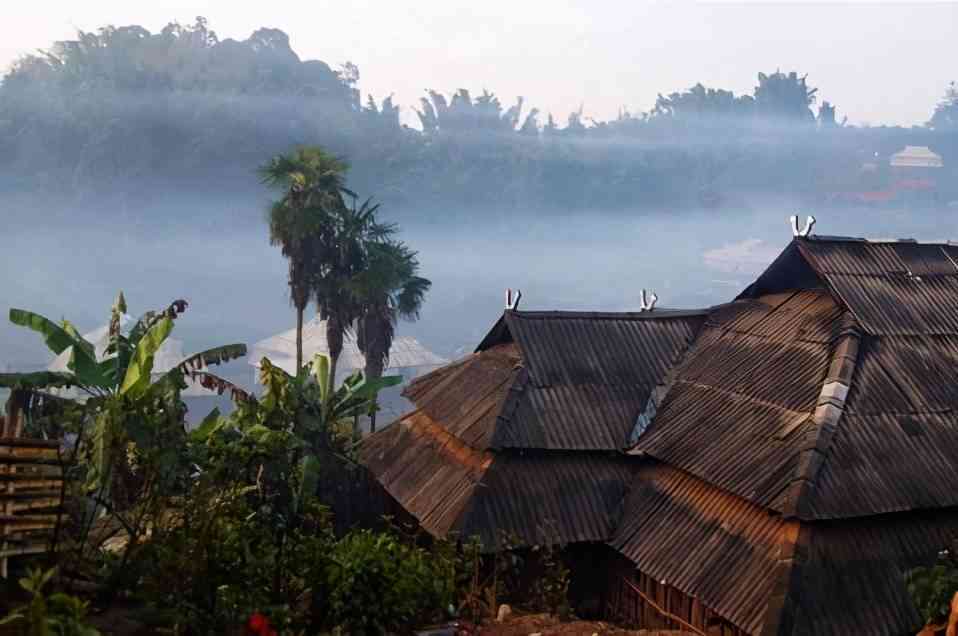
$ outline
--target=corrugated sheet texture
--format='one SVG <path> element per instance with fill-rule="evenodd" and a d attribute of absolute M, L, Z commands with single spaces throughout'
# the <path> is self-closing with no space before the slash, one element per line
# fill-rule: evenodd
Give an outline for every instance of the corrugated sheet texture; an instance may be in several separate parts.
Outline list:
<path fill-rule="evenodd" d="M 958 511 L 951 509 L 934 513 L 908 513 L 851 521 L 813 524 L 806 561 L 798 566 L 798 578 L 789 596 L 796 607 L 794 625 L 785 634 L 797 636 L 811 634 L 830 636 L 861 634 L 893 636 L 916 633 L 923 623 L 912 603 L 904 581 L 905 572 L 919 565 L 930 564 L 941 549 L 951 546 L 958 535 Z"/>
<path fill-rule="evenodd" d="M 503 344 L 468 357 L 418 378 L 407 387 L 403 395 L 413 402 L 419 410 L 447 431 L 472 448 L 484 450 L 490 446 L 505 399 L 520 370 L 519 348 L 513 344 Z"/>
<path fill-rule="evenodd" d="M 958 504 L 958 336 L 871 336 L 864 338 L 842 422 L 831 445 L 829 456 L 820 473 L 812 503 L 814 516 L 821 518 L 847 517 L 923 508 L 938 508 Z"/>
<path fill-rule="evenodd" d="M 797 242 L 800 251 L 812 266 L 840 296 L 867 332 L 873 335 L 899 335 L 942 334 L 958 335 L 958 312 L 953 310 L 958 303 L 958 247 L 949 245 L 923 244 L 909 242 L 877 243 L 862 241 L 802 240 Z"/>
<path fill-rule="evenodd" d="M 494 546 L 502 533 L 516 536 L 524 546 L 551 543 L 600 542 L 608 540 L 619 515 L 626 491 L 631 481 L 633 463 L 628 457 L 614 453 L 571 453 L 561 452 L 519 453 L 515 451 L 496 452 L 494 463 L 484 475 L 459 528 L 463 536 L 478 535 L 486 547 Z"/>
<path fill-rule="evenodd" d="M 652 389 L 679 360 L 695 336 L 705 317 L 701 312 L 674 312 L 627 314 L 560 312 L 507 312 L 505 318 L 510 334 L 520 348 L 527 374 L 504 413 L 492 445 L 502 447 L 580 450 L 611 450 L 625 447 L 638 414 L 643 409 Z"/>
<path fill-rule="evenodd" d="M 640 440 L 634 452 L 642 452 L 687 471 L 715 485 L 761 505 L 780 510 L 785 487 L 795 475 L 797 455 L 806 435 L 830 363 L 832 344 L 843 326 L 842 310 L 826 291 L 799 291 L 739 300 L 718 309 L 710 316 L 697 341 L 676 372 L 676 379 L 649 429 Z"/>
<path fill-rule="evenodd" d="M 662 464 L 647 464 L 638 471 L 626 503 L 622 519 L 610 544 L 634 563 L 640 571 L 701 600 L 706 605 L 746 631 L 757 633 L 763 621 L 765 607 L 774 581 L 780 537 L 784 524 L 780 517 L 742 499 L 719 490 L 690 475 Z"/>
<path fill-rule="evenodd" d="M 491 454 L 475 450 L 464 445 L 421 412 L 416 412 L 364 439 L 360 452 L 360 460 L 402 507 L 418 519 L 424 529 L 435 536 L 445 536 L 458 518 L 492 460 Z"/>

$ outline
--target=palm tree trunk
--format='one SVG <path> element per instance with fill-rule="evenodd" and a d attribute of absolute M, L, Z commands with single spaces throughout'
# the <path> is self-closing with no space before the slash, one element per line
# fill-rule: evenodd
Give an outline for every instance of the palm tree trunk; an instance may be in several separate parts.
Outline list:
<path fill-rule="evenodd" d="M 364 340 L 364 374 L 367 379 L 376 379 L 382 377 L 388 353 L 389 344 L 385 333 L 389 325 L 382 320 L 377 320 L 375 314 L 367 314 L 361 321 L 359 328 L 363 330 Z M 370 415 L 370 433 L 374 433 L 376 429 L 376 409 Z"/>
<path fill-rule="evenodd" d="M 382 357 L 378 356 L 368 357 L 365 358 L 364 372 L 366 379 L 373 379 L 382 377 L 384 369 Z M 377 409 L 374 409 L 370 415 L 370 433 L 376 433 Z"/>
<path fill-rule="evenodd" d="M 330 358 L 331 367 L 330 372 L 330 385 L 332 390 L 336 390 L 336 369 L 343 347 L 344 335 L 345 327 L 337 317 L 332 316 L 328 316 L 326 322 L 326 332 L 327 346 Z"/>
<path fill-rule="evenodd" d="M 303 317 L 305 308 L 301 305 L 297 304 L 296 311 L 297 316 L 296 337 L 296 367 L 294 375 L 298 375 L 303 363 Z"/>

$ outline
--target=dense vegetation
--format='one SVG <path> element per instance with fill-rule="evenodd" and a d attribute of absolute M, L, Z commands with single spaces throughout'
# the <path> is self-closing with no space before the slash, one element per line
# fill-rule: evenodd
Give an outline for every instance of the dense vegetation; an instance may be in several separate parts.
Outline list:
<path fill-rule="evenodd" d="M 455 600 L 456 556 L 446 545 L 426 551 L 392 531 L 357 529 L 336 537 L 328 509 L 321 505 L 318 486 L 322 472 L 333 467 L 341 481 L 356 477 L 348 468 L 355 440 L 349 426 L 353 417 L 373 407 L 379 389 L 398 383 L 399 377 L 367 379 L 356 373 L 334 391 L 328 356 L 317 356 L 293 377 L 262 359 L 263 395 L 257 399 L 207 371 L 207 367 L 246 353 L 242 344 L 220 347 L 191 357 L 159 378 L 152 377 L 152 360 L 187 305 L 178 300 L 162 311 L 148 312 L 127 331 L 120 327 L 126 307 L 121 294 L 111 311 L 109 343 L 101 358 L 66 320 L 59 324 L 25 310 L 11 310 L 11 320 L 40 334 L 53 353 L 69 352 L 69 371 L 0 375 L 0 384 L 24 394 L 42 395 L 49 404 L 26 413 L 27 434 L 65 435 L 67 468 L 66 515 L 60 518 L 51 556 L 55 568 L 34 571 L 21 584 L 33 596 L 23 610 L 13 610 L 6 621 L 32 626 L 30 633 L 96 633 L 82 626 L 90 603 L 62 594 L 47 595 L 47 584 L 95 592 L 91 599 L 100 610 L 126 598 L 143 622 L 187 634 L 224 633 L 253 619 L 273 625 L 266 633 L 320 633 L 337 627 L 355 635 L 403 631 L 444 613 Z M 181 392 L 189 381 L 232 392 L 238 407 L 227 419 L 214 410 L 196 430 L 186 430 Z M 76 387 L 85 400 L 55 395 L 53 391 Z"/>
<path fill-rule="evenodd" d="M 95 192 L 104 185 L 133 192 L 151 182 L 203 189 L 248 188 L 250 175 L 260 160 L 295 145 L 319 143 L 354 163 L 350 185 L 392 204 L 439 208 L 444 204 L 534 208 L 616 208 L 711 202 L 748 190 L 817 198 L 831 192 L 862 189 L 856 181 L 861 164 L 878 154 L 886 157 L 906 144 L 930 146 L 949 161 L 958 155 L 958 96 L 953 85 L 924 128 L 860 128 L 842 124 L 833 105 L 822 100 L 804 77 L 792 72 L 759 73 L 753 94 L 743 95 L 700 85 L 659 97 L 649 112 L 623 113 L 612 121 L 595 121 L 578 111 L 561 123 L 522 102 L 506 106 L 492 93 L 429 91 L 416 108 L 421 130 L 403 126 L 393 99 L 362 99 L 358 89 L 359 69 L 348 63 L 335 70 L 321 61 L 300 61 L 282 30 L 260 29 L 245 40 L 219 39 L 202 18 L 191 25 L 172 24 L 155 34 L 137 26 L 107 27 L 57 44 L 44 54 L 26 56 L 13 66 L 0 87 L 0 167 L 13 187 L 42 184 L 76 193 Z"/>

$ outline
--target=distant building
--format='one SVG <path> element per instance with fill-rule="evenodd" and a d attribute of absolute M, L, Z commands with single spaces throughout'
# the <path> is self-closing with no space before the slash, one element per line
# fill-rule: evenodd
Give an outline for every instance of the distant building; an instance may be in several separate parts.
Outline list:
<path fill-rule="evenodd" d="M 942 168 L 944 164 L 941 156 L 935 153 L 925 146 L 906 146 L 904 149 L 891 156 L 890 161 L 891 167 L 905 169 L 929 169 Z"/>
<path fill-rule="evenodd" d="M 917 193 L 926 192 L 934 192 L 937 187 L 937 177 L 944 164 L 941 156 L 935 153 L 925 146 L 907 146 L 902 150 L 891 156 L 889 163 L 892 171 L 893 184 L 896 191 Z"/>

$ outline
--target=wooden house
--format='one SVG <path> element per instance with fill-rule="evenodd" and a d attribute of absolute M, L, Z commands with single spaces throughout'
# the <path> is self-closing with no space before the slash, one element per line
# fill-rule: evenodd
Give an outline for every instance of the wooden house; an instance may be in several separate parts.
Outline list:
<path fill-rule="evenodd" d="M 706 312 L 618 314 L 507 311 L 473 356 L 418 380 L 408 392 L 418 410 L 366 441 L 364 460 L 389 493 L 434 535 L 455 531 L 492 538 L 499 529 L 514 530 L 530 544 L 552 539 L 536 530 L 552 520 L 563 543 L 601 542 L 610 548 L 598 563 L 605 574 L 607 612 L 647 627 L 677 626 L 701 634 L 904 634 L 916 632 L 922 622 L 905 586 L 906 571 L 932 562 L 958 535 L 958 246 L 812 236 L 796 238 L 755 282 L 733 300 Z"/>

